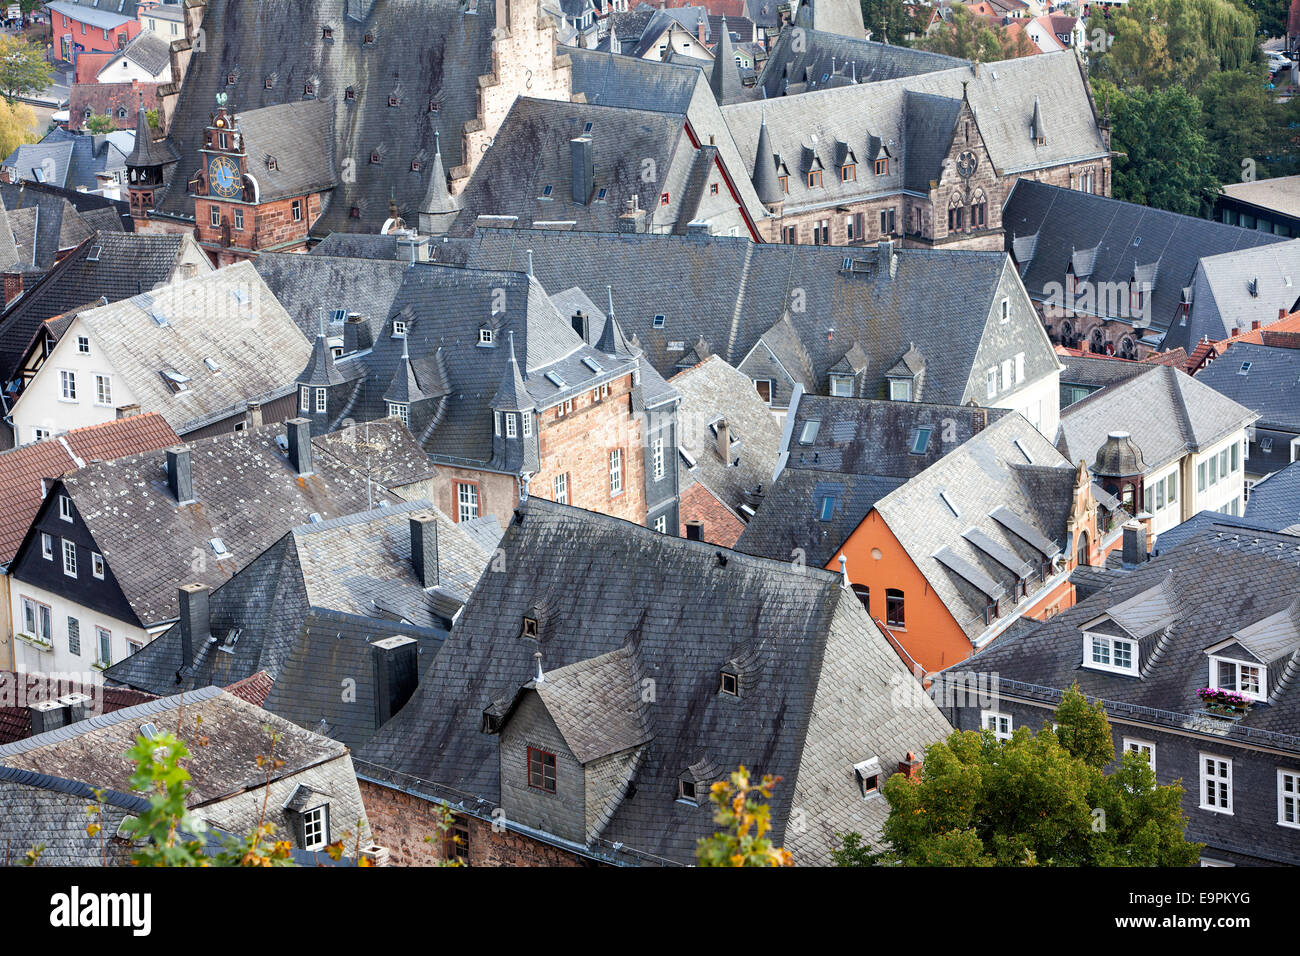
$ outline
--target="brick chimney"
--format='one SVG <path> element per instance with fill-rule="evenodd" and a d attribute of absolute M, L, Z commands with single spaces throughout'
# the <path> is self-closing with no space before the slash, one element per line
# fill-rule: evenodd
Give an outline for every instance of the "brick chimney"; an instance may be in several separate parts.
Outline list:
<path fill-rule="evenodd" d="M 1260 329 L 1261 325 L 1260 320 L 1252 320 L 1251 327 L 1252 331 Z"/>
<path fill-rule="evenodd" d="M 435 516 L 430 512 L 420 512 L 411 515 L 409 522 L 411 541 L 411 553 L 414 570 L 422 588 L 432 588 L 439 584 L 438 534 Z"/>
<path fill-rule="evenodd" d="M 263 423 L 263 419 L 261 403 L 250 399 L 247 403 L 247 421 L 249 429 L 253 429 L 261 427 Z"/>
<path fill-rule="evenodd" d="M 183 668 L 191 665 L 195 659 L 196 649 L 201 650 L 210 638 L 210 615 L 209 602 L 210 588 L 206 585 L 198 582 L 178 587 L 179 622 L 182 662 Z"/>
<path fill-rule="evenodd" d="M 23 291 L 23 278 L 21 272 L 14 271 L 4 273 L 4 303 L 6 306 L 20 295 Z"/>
<path fill-rule="evenodd" d="M 986 428 L 988 423 L 988 412 L 986 408 L 978 406 L 973 409 L 972 418 L 972 433 L 977 434 Z"/>
<path fill-rule="evenodd" d="M 686 540 L 704 541 L 704 524 L 702 520 L 696 519 L 692 519 L 685 522 Z"/>
<path fill-rule="evenodd" d="M 921 776 L 922 761 L 917 758 L 913 751 L 908 751 L 905 760 L 898 763 L 898 772 L 910 780 L 919 781 Z"/>
<path fill-rule="evenodd" d="M 116 408 L 116 419 L 123 419 L 135 416 L 141 414 L 141 409 L 138 403 L 127 404 Z"/>

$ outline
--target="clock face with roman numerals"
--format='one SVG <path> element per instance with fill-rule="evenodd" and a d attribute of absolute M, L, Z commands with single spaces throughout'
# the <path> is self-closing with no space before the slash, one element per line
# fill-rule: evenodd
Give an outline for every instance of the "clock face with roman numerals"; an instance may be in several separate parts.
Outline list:
<path fill-rule="evenodd" d="M 965 150 L 959 156 L 957 162 L 957 171 L 962 178 L 968 178 L 973 175 L 978 165 L 978 161 L 974 152 L 970 150 Z"/>
<path fill-rule="evenodd" d="M 234 198 L 242 193 L 242 189 L 238 167 L 232 159 L 224 156 L 218 156 L 211 159 L 209 163 L 209 174 L 210 192 L 223 198 Z"/>

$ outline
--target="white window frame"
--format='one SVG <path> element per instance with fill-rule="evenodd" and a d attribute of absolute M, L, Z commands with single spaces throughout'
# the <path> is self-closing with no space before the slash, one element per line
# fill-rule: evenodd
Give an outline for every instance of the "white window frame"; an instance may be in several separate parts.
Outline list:
<path fill-rule="evenodd" d="M 891 401 L 898 401 L 911 402 L 911 397 L 912 381 L 905 379 L 891 379 L 889 384 Z"/>
<path fill-rule="evenodd" d="M 92 564 L 92 576 L 100 580 L 105 579 L 105 564 L 102 554 L 97 552 L 92 552 L 91 556 Z"/>
<path fill-rule="evenodd" d="M 1123 741 L 1123 750 L 1144 754 L 1147 758 L 1148 765 L 1154 773 L 1156 769 L 1156 747 L 1153 742 L 1141 739 L 1125 737 Z"/>
<path fill-rule="evenodd" d="M 303 386 L 300 390 L 300 412 L 311 412 L 311 387 Z"/>
<path fill-rule="evenodd" d="M 848 375 L 836 374 L 830 375 L 830 394 L 834 397 L 852 397 L 853 393 L 853 377 Z"/>
<path fill-rule="evenodd" d="M 75 543 L 66 539 L 61 539 L 62 568 L 64 575 L 74 578 L 78 578 L 78 573 L 76 547 Z"/>
<path fill-rule="evenodd" d="M 1025 353 L 1021 352 L 1014 355 L 1014 380 L 1017 385 L 1023 383 L 1025 379 Z"/>
<path fill-rule="evenodd" d="M 667 519 L 665 515 L 660 515 L 654 519 L 654 523 L 653 527 L 656 532 L 666 534 L 667 532 Z"/>
<path fill-rule="evenodd" d="M 614 449 L 609 452 L 609 469 L 610 495 L 620 494 L 623 489 L 622 458 L 622 449 Z"/>
<path fill-rule="evenodd" d="M 1232 770 L 1232 759 L 1202 752 L 1199 756 L 1199 806 L 1203 811 L 1233 815 Z M 1213 802 L 1207 802 L 1207 785 L 1210 781 L 1219 784 L 1223 792 L 1216 786 Z M 1212 775 L 1207 766 L 1212 760 L 1214 763 Z"/>
<path fill-rule="evenodd" d="M 388 403 L 388 417 L 398 419 L 404 424 L 409 426 L 409 405 L 402 403 Z"/>
<path fill-rule="evenodd" d="M 95 644 L 98 662 L 104 666 L 108 666 L 112 664 L 112 633 L 109 629 L 96 625 L 95 630 L 96 644 Z M 107 654 L 104 653 L 107 645 Z"/>
<path fill-rule="evenodd" d="M 991 710 L 981 710 L 981 728 L 989 731 L 998 739 L 1007 740 L 1011 739 L 1014 726 L 1012 715 Z M 999 728 L 1005 722 L 1005 730 Z"/>
<path fill-rule="evenodd" d="M 60 519 L 70 523 L 74 521 L 72 510 L 71 500 L 69 496 L 61 494 L 59 496 L 59 515 Z"/>
<path fill-rule="evenodd" d="M 1261 664 L 1237 660 L 1235 659 L 1210 655 L 1208 687 L 1230 690 L 1255 701 L 1267 701 L 1268 689 L 1267 668 Z M 1259 691 L 1253 692 L 1241 689 L 1243 668 L 1251 668 L 1259 674 Z M 1232 665 L 1234 669 L 1234 687 L 1223 687 L 1219 682 L 1219 667 L 1220 663 Z"/>
<path fill-rule="evenodd" d="M 89 355 L 91 352 L 89 336 L 77 336 L 77 349 L 79 354 Z"/>
<path fill-rule="evenodd" d="M 99 373 L 95 374 L 95 404 L 98 406 L 111 406 L 113 401 L 112 392 L 111 376 Z"/>
<path fill-rule="evenodd" d="M 47 533 L 41 533 L 41 543 L 42 557 L 47 560 L 53 560 L 54 551 L 53 546 L 53 539 L 51 535 Z"/>
<path fill-rule="evenodd" d="M 1282 768 L 1277 769 L 1278 826 L 1300 829 L 1300 770 L 1290 770 Z M 1286 820 L 1288 805 L 1291 817 L 1290 821 Z"/>
<path fill-rule="evenodd" d="M 986 373 L 986 398 L 991 399 L 996 397 L 998 390 L 998 371 L 997 367 L 990 367 Z"/>
<path fill-rule="evenodd" d="M 664 445 L 664 441 L 662 437 L 656 437 L 652 442 L 652 471 L 654 480 L 661 480 L 665 474 Z"/>
<path fill-rule="evenodd" d="M 568 504 L 568 490 L 567 473 L 560 473 L 553 478 L 553 498 L 555 502 L 563 504 Z"/>
<path fill-rule="evenodd" d="M 1011 389 L 1013 385 L 1013 360 L 1007 359 L 1001 363 L 1001 391 L 1007 391 Z"/>
<path fill-rule="evenodd" d="M 533 416 L 531 411 L 524 411 L 520 413 L 521 425 L 521 431 L 523 438 L 531 437 L 533 433 Z"/>
<path fill-rule="evenodd" d="M 53 623 L 52 608 L 48 605 L 27 596 L 21 596 L 20 599 L 24 616 L 23 623 L 23 633 L 30 637 L 53 646 Z M 31 627 L 27 627 L 27 619 L 29 612 L 31 616 Z"/>
<path fill-rule="evenodd" d="M 479 328 L 479 345 L 490 346 L 494 344 L 493 330 L 489 327 L 485 326 Z"/>
<path fill-rule="evenodd" d="M 458 522 L 464 522 L 476 519 L 480 516 L 479 488 L 476 484 L 465 482 L 456 482 Z"/>
<path fill-rule="evenodd" d="M 327 844 L 328 840 L 326 806 L 322 805 L 303 812 L 303 850 L 312 851 L 323 849 Z"/>
<path fill-rule="evenodd" d="M 1137 642 L 1129 639 L 1085 632 L 1085 642 L 1083 664 L 1086 668 L 1124 674 L 1134 675 L 1138 674 L 1138 651 Z M 1128 644 L 1128 655 L 1130 663 L 1127 667 L 1116 664 L 1116 644 Z"/>
<path fill-rule="evenodd" d="M 511 412 L 505 412 L 505 437 L 512 439 L 517 437 L 517 423 L 515 413 Z"/>
<path fill-rule="evenodd" d="M 322 387 L 315 388 L 315 411 L 318 413 L 323 413 L 327 411 L 327 389 Z"/>
<path fill-rule="evenodd" d="M 76 388 L 76 374 L 75 370 L 59 369 L 60 383 L 60 402 L 74 403 L 78 402 Z"/>

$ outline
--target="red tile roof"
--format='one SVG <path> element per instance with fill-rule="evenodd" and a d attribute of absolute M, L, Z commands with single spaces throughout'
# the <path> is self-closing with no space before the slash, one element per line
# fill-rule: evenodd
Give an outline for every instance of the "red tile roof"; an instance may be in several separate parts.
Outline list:
<path fill-rule="evenodd" d="M 0 671 L 0 720 L 0 746 L 30 737 L 32 729 L 29 707 L 40 702 L 75 693 L 82 693 L 92 698 L 87 705 L 87 716 L 95 716 L 156 699 L 154 694 L 132 689 L 75 683 L 48 675 Z"/>
<path fill-rule="evenodd" d="M 74 84 L 93 83 L 99 71 L 115 56 L 117 52 L 84 52 L 77 55 L 74 79 Z"/>
<path fill-rule="evenodd" d="M 157 109 L 159 104 L 157 90 L 161 84 L 134 81 L 126 83 L 88 83 L 76 84 L 71 88 L 69 96 L 69 128 L 78 132 L 85 123 L 85 110 L 90 109 L 93 115 L 108 115 L 118 129 L 134 129 L 141 93 L 146 110 Z M 125 116 L 119 115 L 125 109 Z"/>
<path fill-rule="evenodd" d="M 1142 363 L 1170 366 L 1185 371 L 1188 359 L 1186 351 L 1182 346 L 1167 352 L 1155 352 L 1142 359 Z"/>
<path fill-rule="evenodd" d="M 42 502 L 42 479 L 58 478 L 92 460 L 106 460 L 179 444 L 180 439 L 157 412 L 111 421 L 71 431 L 63 435 L 0 453 L 0 486 L 5 492 L 0 498 L 0 564 L 8 564 L 13 558 Z"/>
<path fill-rule="evenodd" d="M 699 520 L 703 522 L 703 537 L 708 542 L 732 549 L 745 528 L 744 523 L 702 483 L 696 481 L 680 494 L 679 513 L 682 521 L 681 536 L 686 537 L 686 520 Z"/>
<path fill-rule="evenodd" d="M 224 688 L 229 693 L 259 707 L 264 706 L 265 701 L 274 685 L 274 679 L 264 670 L 251 675 Z"/>

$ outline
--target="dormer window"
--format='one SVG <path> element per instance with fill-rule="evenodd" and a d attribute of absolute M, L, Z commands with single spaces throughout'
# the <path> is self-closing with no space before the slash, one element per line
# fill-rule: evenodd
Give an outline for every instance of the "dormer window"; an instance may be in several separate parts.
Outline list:
<path fill-rule="evenodd" d="M 388 403 L 388 417 L 398 419 L 404 424 L 409 426 L 409 405 L 404 403 Z"/>
<path fill-rule="evenodd" d="M 731 696 L 739 696 L 738 674 L 724 671 L 721 673 L 720 692 Z"/>
<path fill-rule="evenodd" d="M 1209 685 L 1214 688 L 1236 692 L 1253 700 L 1262 701 L 1267 700 L 1265 668 L 1259 664 L 1214 656 L 1210 657 Z"/>
<path fill-rule="evenodd" d="M 537 641 L 539 630 L 538 620 L 534 617 L 525 616 L 523 619 L 521 637 Z"/>
<path fill-rule="evenodd" d="M 853 377 L 849 375 L 844 375 L 832 374 L 830 377 L 830 390 L 832 396 L 841 397 L 852 397 L 853 393 Z"/>
<path fill-rule="evenodd" d="M 860 794 L 864 800 L 869 798 L 879 793 L 880 778 L 879 757 L 871 757 L 854 765 L 854 771 Z"/>
<path fill-rule="evenodd" d="M 911 380 L 905 379 L 892 379 L 890 382 L 890 400 L 897 401 L 907 402 L 912 400 L 912 384 Z"/>
<path fill-rule="evenodd" d="M 314 83 L 308 82 L 304 84 L 304 96 L 313 96 L 315 92 Z"/>
<path fill-rule="evenodd" d="M 345 101 L 354 101 L 356 97 L 356 93 L 354 87 L 347 87 L 344 92 Z"/>
<path fill-rule="evenodd" d="M 1138 675 L 1137 660 L 1138 656 L 1136 642 L 1120 636 L 1097 633 L 1084 632 L 1083 666 L 1093 669 L 1134 675 Z M 1115 627 L 1108 622 L 1104 622 L 1110 627 Z"/>
<path fill-rule="evenodd" d="M 393 324 L 392 337 L 404 336 L 407 334 L 407 322 L 401 319 L 393 319 Z"/>
<path fill-rule="evenodd" d="M 879 176 L 888 174 L 888 157 L 883 157 L 876 160 L 874 164 L 874 169 L 875 175 Z"/>
<path fill-rule="evenodd" d="M 327 26 L 322 28 L 322 39 L 326 41 L 333 41 L 333 28 Z"/>
<path fill-rule="evenodd" d="M 389 107 L 397 107 L 399 104 L 399 97 L 395 94 L 391 94 L 388 98 L 388 103 Z"/>
<path fill-rule="evenodd" d="M 365 33 L 363 41 L 365 45 L 372 45 L 376 42 L 374 33 Z"/>
<path fill-rule="evenodd" d="M 696 781 L 684 778 L 679 778 L 677 800 L 698 806 L 697 787 Z"/>
<path fill-rule="evenodd" d="M 482 346 L 494 346 L 494 337 L 493 330 L 489 327 L 480 327 L 478 344 Z"/>
<path fill-rule="evenodd" d="M 848 163 L 841 168 L 842 176 L 842 182 L 851 182 L 856 180 L 856 164 Z"/>

